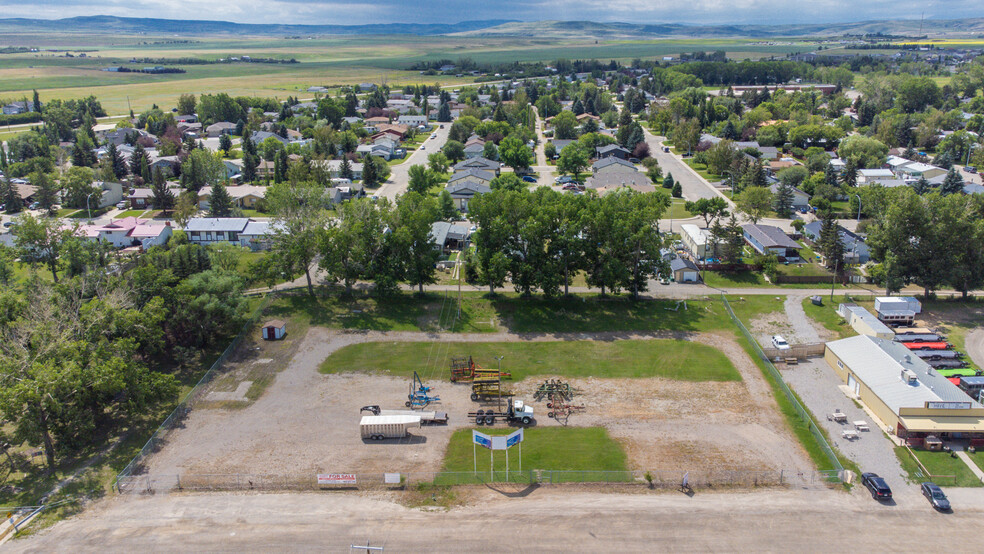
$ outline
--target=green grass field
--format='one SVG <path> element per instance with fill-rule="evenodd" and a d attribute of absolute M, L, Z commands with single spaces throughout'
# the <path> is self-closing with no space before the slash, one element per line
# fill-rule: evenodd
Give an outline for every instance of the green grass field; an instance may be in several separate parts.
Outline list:
<path fill-rule="evenodd" d="M 369 372 L 384 372 L 401 376 L 411 376 L 415 371 L 425 375 L 432 374 L 435 369 L 445 373 L 451 357 L 472 356 L 476 364 L 489 368 L 499 367 L 494 357 L 503 356 L 501 369 L 511 373 L 514 381 L 544 374 L 577 377 L 629 378 L 658 377 L 687 381 L 740 381 L 741 376 L 727 357 L 717 349 L 702 344 L 677 340 L 621 340 L 613 341 L 487 342 L 474 343 L 382 342 L 364 343 L 347 346 L 334 353 L 319 366 L 322 373 L 335 373 L 352 371 Z"/>
<path fill-rule="evenodd" d="M 984 485 L 973 473 L 969 467 L 959 458 L 951 457 L 950 453 L 941 451 L 930 451 L 919 449 L 911 449 L 925 468 L 930 472 L 932 476 L 926 476 L 909 454 L 904 447 L 895 447 L 895 451 L 903 468 L 907 472 L 909 480 L 914 483 L 918 483 L 933 479 L 939 486 L 980 487 Z"/>
<path fill-rule="evenodd" d="M 828 296 L 824 296 L 824 305 L 820 306 L 815 306 L 809 298 L 805 298 L 802 302 L 803 308 L 807 315 L 835 334 L 837 338 L 846 338 L 857 334 L 836 311 L 837 304 L 839 303 L 837 297 L 832 302 Z M 843 297 L 840 297 L 840 302 L 844 301 Z"/>
<path fill-rule="evenodd" d="M 612 481 L 629 481 L 631 476 L 627 469 L 627 458 L 620 444 L 611 438 L 605 428 L 595 427 L 586 428 L 576 427 L 534 427 L 525 430 L 522 446 L 522 470 L 544 469 L 557 471 L 598 472 L 619 472 L 603 476 Z M 452 436 L 445 455 L 443 471 L 469 473 L 475 472 L 476 461 L 478 473 L 487 479 L 491 465 L 490 451 L 480 448 L 472 450 L 472 429 L 458 429 Z M 529 477 L 520 473 L 520 447 L 513 447 L 508 452 L 498 451 L 494 453 L 494 472 L 504 472 L 506 468 L 506 456 L 509 456 L 510 481 L 526 481 Z M 468 476 L 439 476 L 435 484 L 468 482 Z M 510 434 L 514 429 L 500 429 L 480 428 L 481 432 L 494 435 Z M 564 480 L 564 475 L 554 475 L 554 481 Z M 568 477 L 572 480 L 584 480 L 580 475 Z"/>

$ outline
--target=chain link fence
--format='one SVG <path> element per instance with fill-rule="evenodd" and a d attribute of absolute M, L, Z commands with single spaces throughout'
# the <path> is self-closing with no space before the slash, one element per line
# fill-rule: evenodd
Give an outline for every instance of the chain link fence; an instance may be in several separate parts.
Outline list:
<path fill-rule="evenodd" d="M 604 484 L 661 488 L 680 488 L 685 483 L 692 488 L 824 485 L 839 482 L 836 471 L 742 470 L 719 470 L 697 471 L 672 470 L 630 471 L 567 471 L 532 469 L 528 470 L 469 472 L 416 472 L 392 474 L 354 474 L 354 483 L 334 485 L 319 484 L 317 475 L 309 474 L 151 474 L 120 476 L 117 481 L 117 489 L 122 494 L 179 491 L 281 491 L 406 489 L 410 487 L 506 484 L 534 485 Z"/>
<path fill-rule="evenodd" d="M 757 356 L 761 359 L 768 371 L 774 379 L 801 419 L 806 425 L 834 469 L 838 472 L 843 471 L 843 467 L 809 412 L 804 408 L 783 379 L 780 373 L 770 360 L 757 341 L 734 313 L 725 295 L 722 292 L 721 297 L 724 305 L 731 319 L 740 330 L 755 352 Z"/>
<path fill-rule="evenodd" d="M 131 482 L 130 477 L 140 473 L 144 470 L 143 464 L 146 458 L 162 446 L 168 433 L 173 429 L 180 426 L 182 421 L 191 410 L 196 403 L 203 399 L 208 385 L 221 371 L 225 363 L 237 349 L 253 327 L 260 319 L 263 313 L 275 296 L 271 293 L 265 296 L 259 305 L 247 319 L 236 336 L 195 385 L 155 431 L 140 451 L 118 475 L 115 482 L 117 490 L 122 490 L 120 486 L 121 482 Z"/>

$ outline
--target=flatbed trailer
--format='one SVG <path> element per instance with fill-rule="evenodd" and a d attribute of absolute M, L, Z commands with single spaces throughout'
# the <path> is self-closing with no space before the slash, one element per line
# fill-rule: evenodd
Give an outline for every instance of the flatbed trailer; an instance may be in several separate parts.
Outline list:
<path fill-rule="evenodd" d="M 961 368 L 940 368 L 935 370 L 944 377 L 948 378 L 963 377 L 969 377 L 978 376 L 979 371 L 969 367 L 965 367 Z"/>
<path fill-rule="evenodd" d="M 929 365 L 935 369 L 965 368 L 968 365 L 965 361 L 957 359 L 942 359 L 938 360 L 926 360 Z"/>
<path fill-rule="evenodd" d="M 911 350 L 946 350 L 951 348 L 950 344 L 946 342 L 901 342 L 904 346 Z"/>
<path fill-rule="evenodd" d="M 439 411 L 426 411 L 395 409 L 382 409 L 377 405 L 371 405 L 362 407 L 360 412 L 369 412 L 376 416 L 416 416 L 420 418 L 422 424 L 447 424 L 449 419 L 448 413 Z"/>
<path fill-rule="evenodd" d="M 912 353 L 922 359 L 927 361 L 932 360 L 955 360 L 961 357 L 962 353 L 952 350 L 916 350 Z"/>
<path fill-rule="evenodd" d="M 943 337 L 936 333 L 926 333 L 924 334 L 906 334 L 902 335 L 896 334 L 895 341 L 900 342 L 914 342 L 918 343 L 923 342 L 939 342 L 943 341 Z"/>

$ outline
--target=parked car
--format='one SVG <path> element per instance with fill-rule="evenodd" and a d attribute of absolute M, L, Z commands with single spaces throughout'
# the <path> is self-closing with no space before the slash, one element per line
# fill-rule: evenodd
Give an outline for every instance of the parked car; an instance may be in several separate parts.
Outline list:
<path fill-rule="evenodd" d="M 30 204 L 29 209 L 34 210 L 39 209 L 40 207 L 40 203 L 38 202 L 34 202 Z"/>
<path fill-rule="evenodd" d="M 3 226 L 7 228 L 9 228 L 15 225 L 15 222 L 13 221 L 5 221 L 7 222 L 3 222 Z"/>
<path fill-rule="evenodd" d="M 921 484 L 921 489 L 923 494 L 929 501 L 934 508 L 940 511 L 949 511 L 951 506 L 949 501 L 939 486 L 931 482 L 925 482 Z"/>
<path fill-rule="evenodd" d="M 665 147 L 662 148 L 664 153 L 669 153 L 671 148 L 663 146 Z"/>
<path fill-rule="evenodd" d="M 536 183 L 537 181 L 538 180 L 534 177 L 529 175 L 525 175 L 521 178 L 524 182 L 531 183 Z"/>
<path fill-rule="evenodd" d="M 558 184 L 563 184 L 570 183 L 574 182 L 574 179 L 569 176 L 566 175 L 555 178 L 555 182 Z"/>
<path fill-rule="evenodd" d="M 117 202 L 116 208 L 121 210 L 125 210 L 126 209 L 128 204 L 127 203 L 126 201 L 122 201 L 118 203 Z"/>
<path fill-rule="evenodd" d="M 629 162 L 635 164 L 641 163 L 639 158 L 632 157 L 628 159 Z"/>
<path fill-rule="evenodd" d="M 977 173 L 977 170 L 975 166 L 965 166 L 965 168 L 964 168 L 968 173 L 972 173 L 973 174 Z"/>
<path fill-rule="evenodd" d="M 771 340 L 773 346 L 777 349 L 781 351 L 790 349 L 790 347 L 786 340 L 780 335 L 774 335 Z"/>
<path fill-rule="evenodd" d="M 878 500 L 890 500 L 892 497 L 892 492 L 886 481 L 875 473 L 866 472 L 861 475 L 862 484 L 869 490 L 872 495 L 872 497 Z"/>

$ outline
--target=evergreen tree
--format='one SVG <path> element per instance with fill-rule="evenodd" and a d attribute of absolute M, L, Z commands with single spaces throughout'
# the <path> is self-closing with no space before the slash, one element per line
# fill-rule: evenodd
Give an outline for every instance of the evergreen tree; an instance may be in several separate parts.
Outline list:
<path fill-rule="evenodd" d="M 232 150 L 232 141 L 228 134 L 222 133 L 219 139 L 219 149 L 223 151 L 227 154 Z"/>
<path fill-rule="evenodd" d="M 354 172 L 351 163 L 347 157 L 343 157 L 340 166 L 339 173 L 339 177 L 344 179 L 354 180 Z"/>
<path fill-rule="evenodd" d="M 210 198 L 209 202 L 210 206 L 210 215 L 213 217 L 228 217 L 232 211 L 232 200 L 225 186 L 220 182 L 212 186 Z"/>
<path fill-rule="evenodd" d="M 257 177 L 256 168 L 259 163 L 255 155 L 248 152 L 244 154 L 242 172 L 242 178 L 244 182 L 249 183 L 254 182 Z M 247 140 L 246 142 L 251 142 Z"/>
<path fill-rule="evenodd" d="M 149 165 L 149 159 L 146 154 L 140 158 L 140 166 L 139 173 L 145 184 L 151 181 L 151 173 Z"/>
<path fill-rule="evenodd" d="M 137 144 L 134 148 L 129 160 L 129 170 L 131 174 L 142 176 L 142 168 L 143 158 L 147 155 L 143 145 Z"/>
<path fill-rule="evenodd" d="M 442 190 L 438 198 L 440 215 L 443 220 L 453 220 L 458 218 L 458 211 L 450 194 L 447 190 Z"/>
<path fill-rule="evenodd" d="M 91 167 L 95 165 L 97 160 L 95 154 L 92 150 L 94 147 L 92 140 L 87 133 L 80 131 L 76 133 L 76 140 L 73 148 L 71 157 L 73 165 L 80 167 Z"/>
<path fill-rule="evenodd" d="M 47 173 L 40 172 L 35 172 L 31 174 L 30 182 L 36 187 L 34 198 L 39 203 L 41 208 L 46 210 L 50 210 L 57 200 L 57 189 L 54 183 Z"/>
<path fill-rule="evenodd" d="M 828 163 L 824 170 L 824 182 L 828 185 L 835 187 L 838 185 L 838 180 L 837 173 L 832 164 Z"/>
<path fill-rule="evenodd" d="M 848 159 L 845 168 L 843 175 L 843 182 L 846 186 L 851 187 L 857 186 L 857 163 L 852 159 Z"/>
<path fill-rule="evenodd" d="M 107 148 L 106 156 L 116 180 L 122 180 L 128 173 L 128 169 L 126 161 L 120 153 L 114 143 L 110 143 Z"/>
<path fill-rule="evenodd" d="M 675 183 L 671 173 L 667 173 L 667 174 L 662 183 L 663 188 L 672 189 Z"/>
<path fill-rule="evenodd" d="M 929 182 L 925 178 L 921 176 L 912 186 L 913 190 L 920 195 L 928 193 L 932 188 Z"/>
<path fill-rule="evenodd" d="M 6 212 L 11 214 L 20 212 L 23 208 L 24 203 L 19 193 L 18 187 L 13 184 L 9 177 L 4 177 L 0 185 L 2 185 L 2 189 L 0 189 L 0 201 L 4 204 Z"/>
<path fill-rule="evenodd" d="M 8 165 L 8 161 L 6 151 L 1 145 L 0 148 L 0 170 L 6 170 Z"/>
<path fill-rule="evenodd" d="M 41 115 L 42 111 L 42 106 L 40 100 L 38 91 L 35 88 L 33 91 L 33 100 L 34 110 Z"/>
<path fill-rule="evenodd" d="M 493 114 L 493 121 L 500 122 L 507 122 L 508 118 L 505 113 L 502 107 L 501 103 L 497 105 Z"/>
<path fill-rule="evenodd" d="M 839 229 L 831 211 L 824 211 L 822 215 L 821 227 L 819 241 L 820 250 L 824 257 L 828 267 L 833 268 L 839 271 L 843 271 L 844 259 L 844 248 L 842 243 Z"/>
<path fill-rule="evenodd" d="M 580 98 L 576 98 L 574 102 L 572 107 L 572 111 L 575 116 L 583 114 L 585 111 L 583 104 Z"/>
<path fill-rule="evenodd" d="M 242 137 L 245 131 L 245 122 L 241 119 L 239 119 L 236 124 L 234 131 L 234 135 Z"/>
<path fill-rule="evenodd" d="M 154 208 L 166 212 L 174 208 L 175 200 L 175 196 L 168 186 L 164 177 L 159 168 L 156 168 L 153 175 L 153 184 L 152 189 L 154 201 Z"/>
<path fill-rule="evenodd" d="M 451 122 L 452 118 L 451 117 L 450 107 L 447 102 L 443 102 L 440 107 L 438 112 L 437 121 L 442 123 Z"/>
<path fill-rule="evenodd" d="M 682 198 L 682 187 L 680 183 L 676 182 L 671 189 L 671 193 L 672 197 L 677 198 Z"/>
<path fill-rule="evenodd" d="M 951 167 L 945 177 L 943 182 L 940 187 L 940 194 L 944 196 L 963 192 L 964 182 L 961 176 L 954 167 Z"/>
<path fill-rule="evenodd" d="M 281 183 L 285 181 L 287 176 L 288 157 L 287 156 L 286 150 L 282 149 L 278 151 L 275 159 L 274 170 L 274 183 Z"/>
<path fill-rule="evenodd" d="M 378 185 L 379 175 L 372 155 L 364 157 L 362 176 L 362 182 L 365 188 L 374 188 Z"/>
<path fill-rule="evenodd" d="M 792 188 L 786 183 L 780 180 L 774 198 L 774 209 L 779 217 L 784 218 L 790 218 L 793 212 L 793 202 L 794 198 Z"/>

